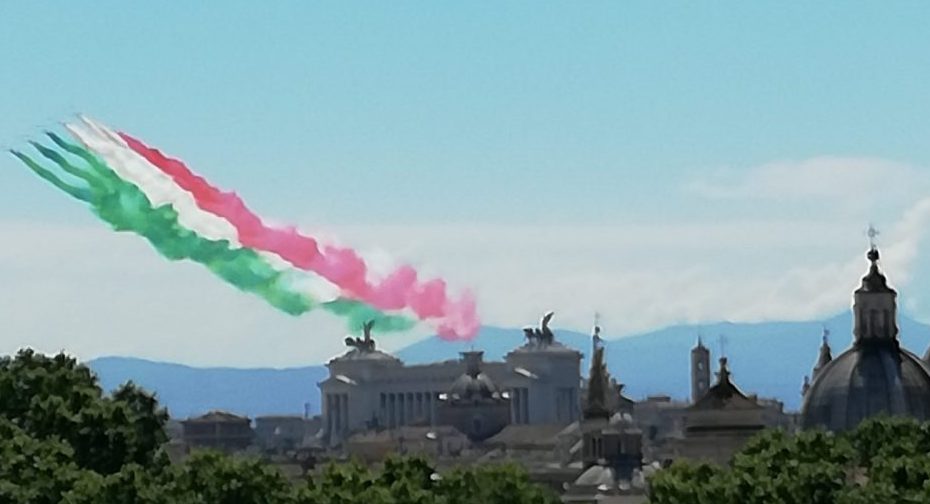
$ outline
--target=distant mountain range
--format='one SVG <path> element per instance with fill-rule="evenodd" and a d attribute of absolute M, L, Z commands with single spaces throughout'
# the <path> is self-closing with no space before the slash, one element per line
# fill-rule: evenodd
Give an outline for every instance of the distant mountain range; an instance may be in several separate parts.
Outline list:
<path fill-rule="evenodd" d="M 836 356 L 851 344 L 852 313 L 845 313 L 821 322 L 720 323 L 707 325 L 680 325 L 646 333 L 607 341 L 607 362 L 610 373 L 627 386 L 627 395 L 637 399 L 656 394 L 666 394 L 676 398 L 687 398 L 690 388 L 689 379 L 690 351 L 700 333 L 716 360 L 724 347 L 736 383 L 746 392 L 779 399 L 790 409 L 800 408 L 800 389 L 804 375 L 808 374 L 817 356 L 823 325 L 831 330 L 830 342 Z M 111 390 L 128 379 L 156 393 L 174 418 L 183 418 L 213 409 L 223 409 L 251 416 L 270 414 L 303 414 L 307 404 L 312 413 L 319 413 L 320 396 L 317 385 L 327 374 L 323 365 L 284 369 L 199 368 L 124 357 L 106 357 L 90 361 L 89 365 L 98 375 L 105 389 Z M 433 337 L 399 350 L 396 355 L 407 363 L 422 363 L 458 358 L 458 352 L 473 348 L 483 350 L 486 360 L 498 360 L 524 341 L 521 329 L 482 327 L 477 339 L 467 343 L 449 343 Z M 930 342 L 930 326 L 900 316 L 901 342 L 908 349 L 922 357 Z M 591 342 L 589 334 L 555 329 L 557 340 L 586 354 L 582 372 L 586 374 Z"/>
<path fill-rule="evenodd" d="M 316 384 L 324 379 L 327 373 L 325 365 L 283 369 L 256 368 L 248 369 L 222 368 L 196 368 L 177 364 L 156 362 L 126 357 L 106 357 L 92 360 L 88 364 L 97 374 L 105 390 L 112 390 L 128 380 L 156 393 L 160 402 L 168 407 L 169 412 L 173 418 L 184 418 L 215 409 L 225 410 L 250 416 L 274 414 L 304 414 L 305 405 L 309 404 L 311 413 L 319 413 L 319 390 Z"/>

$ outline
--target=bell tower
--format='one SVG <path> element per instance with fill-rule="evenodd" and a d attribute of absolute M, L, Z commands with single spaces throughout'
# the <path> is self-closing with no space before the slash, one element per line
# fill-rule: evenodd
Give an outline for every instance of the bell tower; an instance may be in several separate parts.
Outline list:
<path fill-rule="evenodd" d="M 870 265 L 869 272 L 862 278 L 861 287 L 854 292 L 854 332 L 856 345 L 879 343 L 897 343 L 898 329 L 896 321 L 896 291 L 888 286 L 886 278 L 880 270 L 878 263 L 880 255 L 873 238 L 879 233 L 870 227 L 869 234 L 871 240 L 871 245 L 867 255 Z"/>
<path fill-rule="evenodd" d="M 691 351 L 691 397 L 692 403 L 696 402 L 706 393 L 709 388 L 710 372 L 710 352 L 708 348 L 703 345 L 702 339 L 699 335 L 697 344 Z"/>

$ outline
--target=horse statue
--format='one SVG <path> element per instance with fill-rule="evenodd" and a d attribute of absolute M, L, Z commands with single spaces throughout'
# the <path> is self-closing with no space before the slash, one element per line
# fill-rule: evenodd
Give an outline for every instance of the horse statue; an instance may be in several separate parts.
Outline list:
<path fill-rule="evenodd" d="M 345 342 L 346 346 L 354 348 L 360 352 L 366 353 L 375 351 L 376 345 L 375 341 L 370 334 L 375 322 L 373 319 L 363 324 L 363 338 L 349 336 L 345 338 Z"/>
<path fill-rule="evenodd" d="M 523 330 L 528 343 L 540 346 L 551 345 L 554 341 L 554 334 L 549 327 L 549 323 L 554 315 L 554 312 L 550 311 L 550 312 L 545 313 L 541 320 L 539 328 L 535 328 L 531 326 L 524 327 Z"/>

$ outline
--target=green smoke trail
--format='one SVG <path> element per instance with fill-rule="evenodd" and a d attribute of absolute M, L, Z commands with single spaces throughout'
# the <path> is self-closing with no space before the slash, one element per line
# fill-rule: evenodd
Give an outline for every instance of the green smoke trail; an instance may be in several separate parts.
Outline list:
<path fill-rule="evenodd" d="M 77 167 L 56 151 L 37 143 L 32 143 L 44 157 L 52 161 L 65 172 L 87 182 L 88 188 L 72 186 L 25 154 L 13 150 L 15 155 L 42 178 L 73 197 L 89 203 L 93 212 L 118 231 L 131 231 L 144 237 L 165 257 L 171 260 L 189 259 L 202 264 L 219 277 L 242 290 L 259 295 L 276 308 L 292 315 L 300 315 L 318 306 L 344 318 L 351 331 L 358 332 L 367 320 L 376 320 L 376 329 L 383 332 L 408 329 L 413 326 L 413 321 L 406 317 L 388 315 L 366 304 L 352 300 L 342 299 L 320 304 L 309 297 L 286 287 L 286 275 L 275 269 L 251 248 L 233 248 L 228 241 L 207 239 L 179 224 L 177 212 L 169 205 L 154 207 L 144 193 L 134 185 L 125 181 L 90 151 L 66 141 L 53 133 L 48 135 L 59 148 L 83 160 L 87 168 Z"/>
<path fill-rule="evenodd" d="M 91 191 L 86 188 L 69 185 L 60 178 L 34 161 L 28 156 L 16 150 L 9 151 L 24 163 L 34 172 L 43 179 L 50 183 L 57 188 L 77 199 L 85 202 L 89 202 L 92 196 Z"/>
<path fill-rule="evenodd" d="M 58 135 L 53 132 L 47 132 L 47 135 L 52 139 L 54 143 L 67 152 L 82 159 L 93 171 L 98 176 L 97 179 L 101 187 L 105 187 L 110 191 L 117 190 L 108 182 L 116 178 L 120 178 L 106 164 L 95 155 L 87 150 L 64 140 Z"/>

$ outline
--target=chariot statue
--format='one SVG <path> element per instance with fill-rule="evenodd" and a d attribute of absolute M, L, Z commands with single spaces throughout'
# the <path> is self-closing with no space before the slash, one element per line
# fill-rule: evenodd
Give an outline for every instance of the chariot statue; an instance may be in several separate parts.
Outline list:
<path fill-rule="evenodd" d="M 375 351 L 376 343 L 371 334 L 371 330 L 375 322 L 373 319 L 363 324 L 363 337 L 346 337 L 345 342 L 346 346 L 349 347 L 354 348 L 360 352 L 366 353 Z"/>
<path fill-rule="evenodd" d="M 537 328 L 530 326 L 524 327 L 523 330 L 528 343 L 540 346 L 551 345 L 554 341 L 554 335 L 549 327 L 549 323 L 554 315 L 554 312 L 549 311 L 542 317 L 539 328 Z"/>

